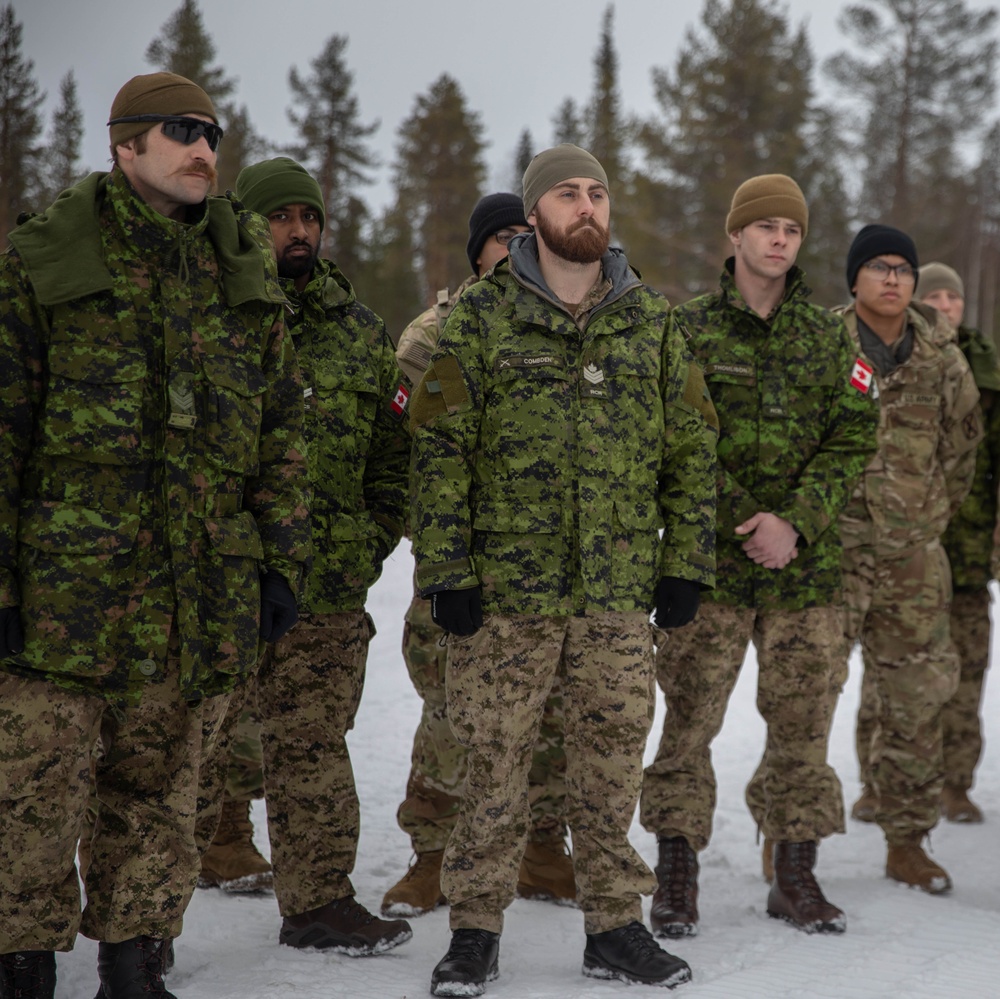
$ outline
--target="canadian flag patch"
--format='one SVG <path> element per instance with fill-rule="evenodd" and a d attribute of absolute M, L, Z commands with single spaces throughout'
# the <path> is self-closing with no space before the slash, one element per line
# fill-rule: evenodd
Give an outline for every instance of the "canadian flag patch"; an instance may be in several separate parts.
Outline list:
<path fill-rule="evenodd" d="M 858 357 L 855 361 L 851 376 L 850 382 L 851 386 L 863 393 L 868 393 L 872 383 L 873 375 L 873 368 Z"/>
<path fill-rule="evenodd" d="M 392 411 L 398 418 L 402 416 L 408 403 L 410 396 L 408 389 L 401 383 L 398 387 L 390 407 Z"/>

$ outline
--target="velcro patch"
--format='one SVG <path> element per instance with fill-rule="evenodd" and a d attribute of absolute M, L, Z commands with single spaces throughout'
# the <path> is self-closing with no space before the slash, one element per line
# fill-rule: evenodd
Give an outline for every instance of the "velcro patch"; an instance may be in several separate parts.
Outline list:
<path fill-rule="evenodd" d="M 410 397 L 410 392 L 404 384 L 400 382 L 390 406 L 392 412 L 397 419 L 401 419 L 407 407 Z"/>
<path fill-rule="evenodd" d="M 862 393 L 867 394 L 871 387 L 873 376 L 873 368 L 860 358 L 856 358 L 850 380 L 850 385 Z"/>

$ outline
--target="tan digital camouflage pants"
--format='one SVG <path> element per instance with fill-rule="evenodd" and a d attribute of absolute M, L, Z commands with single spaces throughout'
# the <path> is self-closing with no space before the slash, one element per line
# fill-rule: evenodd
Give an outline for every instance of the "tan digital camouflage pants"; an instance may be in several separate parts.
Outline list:
<path fill-rule="evenodd" d="M 362 611 L 302 616 L 285 638 L 278 642 L 263 663 L 257 678 L 257 705 L 260 714 L 268 824 L 275 893 L 282 916 L 306 912 L 354 892 L 349 875 L 354 866 L 360 827 L 359 804 L 346 737 L 354 722 L 362 694 L 368 647 L 375 630 L 371 618 Z"/>
<path fill-rule="evenodd" d="M 880 801 L 875 817 L 891 845 L 932 829 L 937 821 L 943 776 L 941 709 L 956 692 L 960 669 L 958 655 L 950 638 L 949 617 L 951 582 L 949 563 L 943 549 L 937 541 L 912 553 L 890 558 L 865 547 L 845 549 L 843 557 L 846 612 L 845 635 L 850 646 L 860 640 L 866 678 L 876 692 L 877 714 L 868 722 L 870 734 L 859 736 L 858 749 L 863 773 L 867 773 Z"/>
<path fill-rule="evenodd" d="M 960 676 L 957 690 L 942 708 L 943 769 L 945 785 L 968 791 L 972 787 L 974 772 L 982 752 L 982 736 L 980 710 L 990 646 L 990 593 L 986 587 L 974 590 L 957 591 L 953 594 L 950 615 L 950 631 L 952 640 L 960 660 Z M 873 780 L 869 753 L 878 716 L 879 705 L 875 682 L 867 669 L 863 677 L 856 732 L 856 740 L 862 782 L 871 786 Z"/>
<path fill-rule="evenodd" d="M 642 826 L 658 836 L 683 836 L 695 851 L 702 851 L 710 841 L 718 789 L 711 758 L 711 744 L 723 726 L 726 708 L 751 640 L 755 646 L 758 663 L 757 707 L 768 728 L 763 760 L 747 790 L 748 805 L 763 835 L 779 841 L 814 841 L 844 830 L 843 798 L 839 779 L 827 760 L 829 733 L 837 697 L 847 674 L 842 649 L 842 619 L 838 607 L 824 607 L 762 614 L 753 609 L 703 602 L 694 620 L 687 626 L 658 634 L 657 679 L 665 695 L 667 710 L 657 755 L 644 774 L 640 811 Z"/>
<path fill-rule="evenodd" d="M 565 722 L 566 800 L 579 905 L 583 909 L 586 933 L 602 932 L 641 919 L 641 894 L 655 890 L 653 874 L 629 843 L 628 834 L 641 784 L 641 760 L 652 717 L 653 671 L 651 633 L 647 615 L 640 613 L 602 613 L 582 617 L 488 616 L 481 630 L 469 638 L 450 637 L 447 672 L 447 709 L 456 738 L 467 750 L 467 778 L 459 815 L 445 852 L 440 885 L 450 904 L 451 929 L 478 928 L 500 933 L 505 909 L 514 898 L 519 866 L 529 832 L 528 774 L 545 703 L 557 676 L 561 679 Z"/>
<path fill-rule="evenodd" d="M 200 765 L 219 732 L 229 698 L 224 695 L 189 705 L 178 690 L 179 663 L 169 656 L 166 667 L 147 683 L 140 706 L 128 709 L 120 721 L 101 698 L 66 691 L 50 683 L 0 674 L 0 836 L 4 859 L 0 866 L 0 952 L 72 949 L 78 932 L 104 942 L 119 942 L 141 935 L 163 938 L 180 936 L 183 915 L 194 890 L 200 866 L 194 833 Z M 90 847 L 91 859 L 86 877 L 87 903 L 82 915 L 75 856 L 90 794 L 92 758 L 99 739 L 104 749 L 94 766 L 100 813 Z"/>
<path fill-rule="evenodd" d="M 414 738 L 406 795 L 396 814 L 400 828 L 409 835 L 416 854 L 443 849 L 454 826 L 465 780 L 466 751 L 454 737 L 448 717 L 445 689 L 446 648 L 443 642 L 444 632 L 430 618 L 430 601 L 415 596 L 407 613 L 402 646 L 403 656 L 412 682 L 423 703 L 420 718 Z M 562 700 L 557 681 L 546 703 L 528 777 L 528 793 L 531 818 L 530 838 L 537 841 L 555 840 L 562 842 L 565 837 L 565 754 L 563 746 Z"/>

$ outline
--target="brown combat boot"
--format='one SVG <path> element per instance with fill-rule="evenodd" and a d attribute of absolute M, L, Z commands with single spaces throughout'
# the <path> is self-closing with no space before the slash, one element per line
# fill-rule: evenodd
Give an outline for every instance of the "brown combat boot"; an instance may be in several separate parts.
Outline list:
<path fill-rule="evenodd" d="M 762 849 L 762 872 L 764 880 L 769 884 L 773 882 L 774 878 L 774 853 L 775 841 L 765 837 Z"/>
<path fill-rule="evenodd" d="M 808 933 L 843 933 L 846 929 L 846 918 L 844 913 L 825 898 L 813 874 L 818 846 L 814 841 L 795 843 L 780 840 L 774 846 L 774 878 L 767 902 L 768 916 L 783 919 Z"/>
<path fill-rule="evenodd" d="M 291 947 L 324 949 L 354 957 L 382 954 L 412 938 L 412 930 L 405 920 L 384 921 L 371 913 L 351 896 L 345 896 L 318 908 L 296 915 L 284 917 L 279 936 L 279 943 Z"/>
<path fill-rule="evenodd" d="M 448 903 L 440 888 L 440 877 L 444 850 L 417 853 L 413 863 L 400 880 L 386 892 L 381 905 L 382 916 L 401 917 L 412 917 L 421 915 Z"/>
<path fill-rule="evenodd" d="M 941 799 L 941 814 L 948 821 L 958 823 L 982 823 L 984 819 L 980 808 L 970 800 L 966 790 L 946 785 L 942 788 Z"/>
<path fill-rule="evenodd" d="M 875 822 L 879 799 L 878 795 L 872 786 L 866 783 L 863 787 L 862 793 L 852 807 L 851 816 L 854 820 L 871 823 Z"/>
<path fill-rule="evenodd" d="M 549 900 L 561 904 L 574 905 L 576 901 L 575 877 L 572 859 L 563 841 L 536 841 L 528 840 L 520 866 L 516 891 L 518 897 L 526 899 Z"/>
<path fill-rule="evenodd" d="M 258 851 L 253 842 L 253 827 L 249 816 L 251 803 L 236 801 L 226 795 L 223 802 L 220 822 L 214 838 L 202 857 L 198 886 L 202 888 L 217 887 L 230 894 L 258 894 L 273 891 L 273 877 L 271 865 Z"/>
<path fill-rule="evenodd" d="M 918 834 L 908 841 L 888 845 L 886 868 L 886 876 L 931 894 L 941 894 L 949 892 L 952 887 L 952 883 L 946 871 L 928 857 L 920 844 L 924 834 Z"/>
<path fill-rule="evenodd" d="M 699 915 L 697 905 L 699 864 L 696 853 L 683 836 L 658 838 L 658 862 L 654 870 L 658 884 L 652 900 L 650 920 L 654 936 L 674 938 L 697 935 Z"/>

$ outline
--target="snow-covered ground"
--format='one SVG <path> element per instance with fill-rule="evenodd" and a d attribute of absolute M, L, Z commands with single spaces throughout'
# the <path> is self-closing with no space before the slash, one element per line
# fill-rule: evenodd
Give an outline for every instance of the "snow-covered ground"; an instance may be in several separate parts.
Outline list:
<path fill-rule="evenodd" d="M 987 815 L 984 826 L 939 825 L 932 837 L 933 854 L 951 874 L 956 889 L 948 897 L 931 897 L 884 878 L 884 844 L 878 828 L 849 821 L 848 833 L 823 843 L 817 870 L 826 895 L 848 913 L 848 932 L 838 937 L 809 936 L 767 916 L 756 833 L 743 801 L 743 789 L 760 757 L 765 730 L 755 707 L 756 664 L 751 654 L 732 699 L 724 730 L 713 749 L 720 786 L 714 838 L 702 857 L 700 935 L 669 946 L 691 963 L 694 978 L 674 993 L 689 999 L 876 999 L 985 999 L 1000 996 L 1000 738 L 1000 681 L 989 681 L 984 709 L 987 743 L 974 795 Z M 385 956 L 357 959 L 280 947 L 277 942 L 280 920 L 274 898 L 230 898 L 212 890 L 197 892 L 176 945 L 177 965 L 167 984 L 179 999 L 407 999 L 428 994 L 430 973 L 449 941 L 447 909 L 413 920 L 414 939 Z M 368 604 L 379 630 L 371 648 L 365 694 L 350 743 L 362 804 L 362 832 L 354 881 L 360 901 L 376 912 L 384 892 L 407 869 L 410 843 L 395 824 L 395 811 L 403 792 L 419 705 L 399 653 L 403 615 L 410 596 L 412 561 L 405 541 L 390 561 Z M 584 978 L 580 973 L 584 940 L 581 914 L 575 909 L 517 899 L 508 911 L 501 944 L 499 980 L 487 988 L 494 999 L 610 999 L 627 986 Z M 852 660 L 850 680 L 840 702 L 832 738 L 831 757 L 843 781 L 847 807 L 858 793 L 852 723 L 858 699 L 859 661 Z M 73 953 L 59 956 L 58 999 L 92 999 L 97 986 L 95 943 L 81 939 Z M 635 822 L 632 840 L 649 864 L 655 863 L 655 840 Z M 254 812 L 258 841 L 267 850 L 263 803 Z M 647 754 L 653 754 L 663 718 L 662 695 Z"/>

